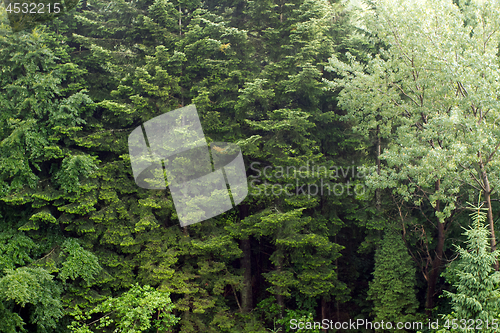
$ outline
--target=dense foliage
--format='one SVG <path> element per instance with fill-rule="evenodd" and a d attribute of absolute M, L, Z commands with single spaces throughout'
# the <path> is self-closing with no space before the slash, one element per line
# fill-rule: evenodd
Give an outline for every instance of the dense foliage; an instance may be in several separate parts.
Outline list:
<path fill-rule="evenodd" d="M 493 1 L 450 1 L 384 0 L 368 1 L 359 7 L 347 2 L 328 0 L 241 0 L 223 1 L 175 0 L 86 0 L 62 2 L 60 14 L 36 16 L 13 12 L 5 0 L 0 21 L 0 332 L 303 332 L 296 323 L 367 321 L 424 322 L 421 332 L 447 329 L 428 325 L 428 321 L 461 319 L 499 320 L 498 277 L 495 225 L 498 214 L 498 176 L 500 137 L 498 121 L 500 5 Z M 170 191 L 141 189 L 134 181 L 127 142 L 130 132 L 155 116 L 195 103 L 208 142 L 236 142 L 244 154 L 249 190 L 247 198 L 234 209 L 200 223 L 181 228 Z M 479 197 L 477 211 L 470 222 L 466 208 Z M 310 327 L 310 332 L 335 332 L 333 327 Z"/>

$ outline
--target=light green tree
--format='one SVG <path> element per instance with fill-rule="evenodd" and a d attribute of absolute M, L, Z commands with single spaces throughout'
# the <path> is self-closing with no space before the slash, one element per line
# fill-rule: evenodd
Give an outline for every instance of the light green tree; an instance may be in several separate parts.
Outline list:
<path fill-rule="evenodd" d="M 92 333 L 94 328 L 102 331 L 110 328 L 114 328 L 114 332 L 129 333 L 135 333 L 146 332 L 151 328 L 156 328 L 158 332 L 163 331 L 174 325 L 179 319 L 174 316 L 171 312 L 174 307 L 167 292 L 160 292 L 149 286 L 134 285 L 119 297 L 107 299 L 86 314 L 80 314 L 75 317 L 81 321 L 74 321 L 70 326 L 71 331 L 77 333 Z M 96 320 L 91 320 L 93 314 L 99 314 Z M 89 323 L 84 322 L 85 318 Z"/>
<path fill-rule="evenodd" d="M 390 189 L 402 199 L 422 211 L 435 241 L 424 250 L 424 275 L 428 281 L 426 307 L 429 315 L 434 305 L 434 296 L 445 247 L 446 232 L 462 208 L 459 203 L 464 201 L 462 197 L 483 191 L 488 211 L 492 251 L 496 247 L 492 208 L 491 194 L 498 186 L 498 178 L 493 171 L 499 167 L 498 149 L 500 145 L 499 104 L 497 97 L 500 86 L 500 73 L 497 62 L 499 25 L 498 15 L 500 8 L 495 1 L 474 2 L 466 7 L 459 7 L 451 1 L 378 0 L 373 2 L 373 8 L 365 13 L 363 23 L 372 41 L 386 46 L 365 64 L 347 53 L 345 62 L 333 56 L 328 69 L 336 74 L 338 78 L 327 81 L 330 89 L 342 89 L 339 95 L 339 103 L 347 112 L 345 119 L 350 121 L 356 131 L 366 136 L 375 131 L 389 142 L 379 158 L 383 161 L 379 175 L 375 166 L 368 170 L 367 184 L 376 189 Z"/>

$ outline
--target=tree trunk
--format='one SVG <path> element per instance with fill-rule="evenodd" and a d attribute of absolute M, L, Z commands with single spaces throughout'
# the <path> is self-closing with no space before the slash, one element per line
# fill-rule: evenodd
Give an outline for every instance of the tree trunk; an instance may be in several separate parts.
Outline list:
<path fill-rule="evenodd" d="M 279 307 L 280 311 L 279 316 L 278 314 L 279 319 L 283 319 L 284 305 L 284 299 L 283 295 L 279 294 L 277 294 L 276 297 L 277 299 L 277 303 Z M 284 330 L 285 328 L 283 324 L 279 324 L 277 328 L 280 332 L 284 332 Z"/>
<path fill-rule="evenodd" d="M 325 319 L 329 319 L 326 313 L 326 302 L 324 296 L 322 296 L 321 299 L 321 320 L 323 321 Z M 321 330 L 325 333 L 326 333 L 329 331 L 325 328 L 324 328 Z"/>
<path fill-rule="evenodd" d="M 280 3 L 280 23 L 284 22 L 283 21 L 283 1 L 281 0 Z"/>
<path fill-rule="evenodd" d="M 253 306 L 252 301 L 253 294 L 252 291 L 252 282 L 251 259 L 251 247 L 250 238 L 240 240 L 240 246 L 243 252 L 243 258 L 241 258 L 240 263 L 243 270 L 243 287 L 241 293 L 242 306 L 243 312 L 247 313 L 251 311 Z"/>
<path fill-rule="evenodd" d="M 279 308 L 279 313 L 278 315 L 279 319 L 283 319 L 284 309 L 285 305 L 284 304 L 284 296 L 282 295 L 282 291 L 280 287 L 276 286 L 275 288 L 276 292 L 275 296 L 276 296 L 277 303 Z M 280 246 L 277 246 L 277 251 L 279 252 L 278 257 L 278 261 L 276 265 L 276 270 L 278 271 L 278 275 L 282 271 L 283 259 L 282 251 Z M 278 325 L 282 332 L 286 331 L 284 325 Z"/>
<path fill-rule="evenodd" d="M 182 36 L 182 13 L 181 6 L 179 3 L 179 36 Z"/>
<path fill-rule="evenodd" d="M 438 243 L 435 251 L 435 255 L 432 261 L 432 265 L 430 273 L 428 276 L 427 286 L 426 303 L 426 316 L 430 319 L 432 314 L 432 310 L 435 304 L 434 301 L 434 295 L 436 291 L 436 287 L 439 276 L 441 269 L 445 236 L 444 223 L 438 222 L 438 237 L 437 241 Z"/>
<path fill-rule="evenodd" d="M 381 142 L 379 130 L 379 126 L 377 124 L 377 144 L 376 148 L 377 152 L 376 160 L 377 168 L 377 173 L 380 177 L 381 169 L 381 163 L 380 159 L 381 151 Z M 381 199 L 380 198 L 380 189 L 377 188 L 375 192 L 376 198 L 376 206 L 377 210 L 380 210 Z"/>
<path fill-rule="evenodd" d="M 340 313 L 339 302 L 340 301 L 336 300 L 336 314 L 337 322 L 340 322 Z"/>
<path fill-rule="evenodd" d="M 427 282 L 426 305 L 426 316 L 430 319 L 432 315 L 432 310 L 435 305 L 434 299 L 434 295 L 436 291 L 436 287 L 439 276 L 441 270 L 445 237 L 445 229 L 444 223 L 441 223 L 437 217 L 437 229 L 438 233 L 437 238 L 437 245 L 435 250 L 434 259 L 432 260 L 430 273 L 428 275 Z M 436 193 L 440 188 L 440 180 L 437 180 L 435 186 Z M 440 204 L 437 200 L 435 209 L 438 213 L 440 210 Z"/>
<path fill-rule="evenodd" d="M 281 319 L 283 319 L 284 301 L 284 297 L 279 292 L 276 296 L 277 300 L 277 304 L 278 304 L 280 310 L 279 317 Z"/>
<path fill-rule="evenodd" d="M 478 153 L 480 168 L 481 172 L 481 176 L 483 183 L 484 194 L 487 205 L 488 210 L 487 217 L 489 225 L 491 236 L 490 242 L 491 246 L 491 250 L 493 253 L 496 249 L 496 241 L 494 223 L 492 208 L 491 203 L 491 192 L 492 192 L 489 181 L 487 173 L 480 153 Z M 495 270 L 498 271 L 499 269 L 499 263 L 496 259 L 495 266 Z"/>

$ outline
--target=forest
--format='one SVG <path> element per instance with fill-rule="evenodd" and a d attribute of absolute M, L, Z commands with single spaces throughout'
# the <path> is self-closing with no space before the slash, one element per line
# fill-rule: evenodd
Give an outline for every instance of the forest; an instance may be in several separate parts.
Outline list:
<path fill-rule="evenodd" d="M 500 2 L 491 0 L 39 0 L 35 3 L 5 0 L 0 7 L 0 332 L 242 333 L 289 332 L 499 332 L 500 317 L 500 277 L 497 244 L 500 213 Z M 221 156 L 228 154 L 221 142 L 241 151 L 246 196 L 236 203 L 234 187 L 230 189 L 232 207 L 186 226 L 171 179 L 162 169 L 155 176 L 173 186 L 147 189 L 137 182 L 130 138 L 149 121 L 178 109 L 196 110 L 205 139 L 202 146 Z M 213 194 L 186 203 L 191 208 L 222 200 Z M 184 159 L 178 167 L 186 172 L 199 166 Z"/>

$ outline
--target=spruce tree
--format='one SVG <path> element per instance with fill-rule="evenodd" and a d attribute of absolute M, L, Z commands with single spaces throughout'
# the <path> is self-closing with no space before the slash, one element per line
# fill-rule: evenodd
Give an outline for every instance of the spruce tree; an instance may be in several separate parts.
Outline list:
<path fill-rule="evenodd" d="M 236 210 L 181 230 L 169 191 L 150 191 L 135 186 L 126 144 L 130 131 L 151 118 L 192 102 L 197 106 L 207 141 L 239 142 L 249 166 L 254 161 L 273 168 L 312 165 L 350 165 L 352 157 L 338 162 L 337 142 L 343 141 L 334 109 L 334 94 L 323 90 L 322 76 L 327 57 L 336 51 L 336 31 L 331 26 L 336 10 L 329 1 L 296 0 L 279 2 L 235 1 L 215 2 L 155 0 L 90 0 L 80 2 L 72 12 L 49 23 L 45 33 L 41 29 L 0 39 L 0 59 L 5 60 L 0 75 L 0 87 L 6 92 L 0 99 L 0 215 L 7 216 L 0 230 L 0 260 L 3 243 L 20 244 L 15 256 L 5 255 L 7 272 L 2 286 L 14 296 L 16 277 L 28 276 L 46 283 L 45 293 L 24 299 L 5 296 L 0 308 L 0 323 L 9 323 L 12 332 L 26 324 L 44 325 L 61 331 L 74 320 L 73 327 L 96 328 L 97 313 L 107 314 L 111 303 L 129 298 L 137 284 L 172 294 L 175 316 L 180 318 L 174 332 L 265 332 L 266 323 L 254 309 L 255 305 L 275 294 L 281 315 L 321 312 L 321 317 L 327 319 L 328 301 L 346 293 L 346 286 L 337 278 L 337 262 L 342 248 L 334 238 L 342 223 L 337 214 L 347 195 L 298 195 L 294 188 L 276 195 L 252 195 Z M 282 185 L 322 184 L 316 173 L 299 171 L 295 175 L 268 179 Z M 15 316 L 23 302 L 41 311 L 47 308 L 39 299 L 54 300 L 50 315 L 28 322 L 29 313 Z M 115 327 L 123 326 L 123 317 L 115 313 L 102 319 L 113 318 Z M 146 315 L 157 306 L 152 302 L 136 308 Z M 23 267 L 32 262 L 48 271 L 31 270 Z M 336 180 L 323 175 L 331 189 Z M 78 238 L 79 247 L 75 242 L 64 243 L 67 237 Z M 3 233 L 3 228 L 17 230 L 14 234 Z M 54 288 L 49 280 L 54 275 Z"/>
<path fill-rule="evenodd" d="M 480 322 L 483 332 L 496 332 L 494 323 L 498 323 L 498 312 L 500 308 L 500 291 L 498 287 L 500 282 L 500 272 L 494 270 L 494 266 L 498 256 L 498 251 L 491 252 L 489 248 L 489 232 L 484 224 L 486 220 L 486 215 L 481 206 L 475 207 L 475 212 L 471 214 L 475 224 L 465 231 L 463 235 L 467 236 L 466 249 L 456 245 L 458 257 L 447 269 L 445 273 L 447 279 L 455 288 L 456 292 L 444 291 L 444 295 L 450 298 L 452 313 L 444 317 L 444 326 L 452 332 L 472 332 Z"/>
<path fill-rule="evenodd" d="M 416 320 L 416 313 L 418 306 L 415 291 L 415 278 L 416 270 L 409 254 L 400 234 L 393 229 L 389 229 L 384 236 L 381 246 L 377 251 L 375 257 L 375 263 L 374 280 L 370 282 L 369 292 L 368 290 L 369 300 L 373 301 L 374 305 L 373 310 L 375 314 L 375 321 L 394 322 L 412 322 Z"/>

